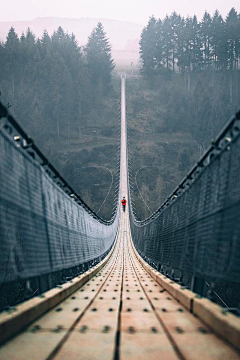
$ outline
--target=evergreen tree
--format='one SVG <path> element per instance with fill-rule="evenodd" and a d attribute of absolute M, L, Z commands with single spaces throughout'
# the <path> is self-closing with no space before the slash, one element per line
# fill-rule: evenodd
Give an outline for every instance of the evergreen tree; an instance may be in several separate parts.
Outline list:
<path fill-rule="evenodd" d="M 43 34 L 41 40 L 41 42 L 44 47 L 48 47 L 51 42 L 51 39 L 46 29 L 44 29 Z"/>
<path fill-rule="evenodd" d="M 174 33 L 172 25 L 172 20 L 167 15 L 162 24 L 162 31 L 164 35 L 163 40 L 163 44 L 162 48 L 163 54 L 164 63 L 166 64 L 167 69 L 171 68 L 172 67 L 173 55 L 172 57 L 173 51 L 173 39 Z"/>
<path fill-rule="evenodd" d="M 201 69 L 202 59 L 202 49 L 201 51 L 202 44 L 200 36 L 200 26 L 197 20 L 197 16 L 196 18 L 195 14 L 192 20 L 190 32 L 191 32 L 191 43 L 192 57 L 191 55 L 192 69 L 194 71 L 196 71 Z"/>
<path fill-rule="evenodd" d="M 203 53 L 204 67 L 205 69 L 209 67 L 211 64 L 212 53 L 211 44 L 211 39 L 212 35 L 211 30 L 211 24 L 212 20 L 210 14 L 206 12 L 205 12 L 201 23 L 200 26 L 201 33 L 203 45 Z"/>
<path fill-rule="evenodd" d="M 142 32 L 140 42 L 140 55 L 142 62 L 142 71 L 149 77 L 153 76 L 164 68 L 175 70 L 175 64 L 177 64 L 180 72 L 195 72 L 203 69 L 217 71 L 229 69 L 231 70 L 238 69 L 238 65 L 240 53 L 240 16 L 233 7 L 224 21 L 217 9 L 212 18 L 208 12 L 205 12 L 202 20 L 199 24 L 195 15 L 191 18 L 185 19 L 173 12 L 170 17 L 168 16 L 163 20 L 151 17 L 147 25 Z"/>
<path fill-rule="evenodd" d="M 19 40 L 18 36 L 15 31 L 13 27 L 11 27 L 8 33 L 5 44 L 4 45 L 6 50 L 10 53 L 12 51 L 14 53 L 16 53 L 18 51 L 19 45 Z"/>
<path fill-rule="evenodd" d="M 10 102 L 14 102 L 13 101 L 15 97 L 15 93 L 16 87 L 18 83 L 17 79 L 19 74 L 20 66 L 19 58 L 18 58 L 20 47 L 20 41 L 13 27 L 11 27 L 7 36 L 6 41 L 4 45 L 5 52 L 5 56 L 3 57 L 4 67 L 2 70 L 3 77 L 8 76 L 8 78 L 11 82 L 11 86 L 7 89 L 10 89 L 8 93 Z"/>
<path fill-rule="evenodd" d="M 212 49 L 212 53 L 214 65 L 214 69 L 217 70 L 223 69 L 227 67 L 227 44 L 225 26 L 224 20 L 217 10 L 216 10 L 212 19 L 212 45 L 211 43 Z"/>
<path fill-rule="evenodd" d="M 184 32 L 184 54 L 183 58 L 184 64 L 183 62 L 184 68 L 185 71 L 190 72 L 192 70 L 193 52 L 192 33 L 192 26 L 193 26 L 192 22 L 192 18 L 187 17 L 185 21 Z"/>
<path fill-rule="evenodd" d="M 143 67 L 142 68 L 143 72 L 148 76 L 152 75 L 162 62 L 162 58 L 161 25 L 162 25 L 161 21 L 157 22 L 157 20 L 152 16 L 149 20 L 147 26 L 143 30 L 141 34 L 141 38 L 139 43 L 140 47 L 140 55 L 142 62 Z"/>
<path fill-rule="evenodd" d="M 175 64 L 177 57 L 178 48 L 179 38 L 180 32 L 179 31 L 181 24 L 181 17 L 179 14 L 178 16 L 176 12 L 173 12 L 170 17 L 172 32 L 172 63 L 173 73 L 175 70 Z"/>
<path fill-rule="evenodd" d="M 104 31 L 102 24 L 99 22 L 92 32 L 88 39 L 88 42 L 85 48 L 85 51 L 87 66 L 91 75 L 91 79 L 94 85 L 96 85 L 101 92 L 108 92 L 111 80 L 111 73 L 115 66 L 111 54 L 111 47 Z"/>
<path fill-rule="evenodd" d="M 229 70 L 233 70 L 237 68 L 239 53 L 239 37 L 240 39 L 239 30 L 239 23 L 237 14 L 236 9 L 232 8 L 226 18 L 226 22 L 227 42 L 228 64 Z"/>
<path fill-rule="evenodd" d="M 177 29 L 177 52 L 176 56 L 178 60 L 177 63 L 178 66 L 181 73 L 184 73 L 185 69 L 185 28 L 185 19 L 180 17 L 179 21 L 179 25 Z"/>

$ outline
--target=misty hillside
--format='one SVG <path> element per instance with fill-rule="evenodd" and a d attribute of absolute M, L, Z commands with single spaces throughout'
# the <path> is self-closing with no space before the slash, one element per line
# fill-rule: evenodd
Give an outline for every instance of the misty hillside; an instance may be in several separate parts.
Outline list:
<path fill-rule="evenodd" d="M 69 33 L 74 33 L 78 42 L 81 46 L 86 44 L 88 37 L 93 29 L 99 21 L 102 23 L 112 46 L 112 54 L 116 64 L 131 65 L 132 61 L 136 65 L 139 59 L 139 48 L 138 44 L 143 25 L 139 24 L 107 19 L 102 19 L 84 18 L 74 19 L 51 17 L 44 18 L 37 18 L 31 21 L 0 22 L 0 40 L 4 42 L 10 28 L 13 27 L 20 37 L 22 32 L 26 32 L 27 28 L 30 28 L 33 33 L 38 37 L 42 36 L 44 29 L 46 29 L 50 36 L 60 26 Z"/>

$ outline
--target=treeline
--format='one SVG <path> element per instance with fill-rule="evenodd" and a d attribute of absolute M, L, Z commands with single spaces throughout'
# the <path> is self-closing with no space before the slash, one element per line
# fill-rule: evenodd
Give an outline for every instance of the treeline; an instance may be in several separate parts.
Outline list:
<path fill-rule="evenodd" d="M 111 55 L 111 48 L 101 23 L 100 22 L 92 32 L 85 47 L 79 47 L 74 35 L 66 33 L 60 26 L 50 37 L 46 30 L 40 39 L 37 39 L 30 29 L 19 38 L 13 28 L 10 29 L 5 42 L 0 43 L 0 83 L 1 101 L 11 107 L 11 111 L 22 124 L 27 126 L 27 130 L 36 134 L 36 130 L 41 133 L 57 134 L 58 138 L 63 134 L 69 138 L 70 131 L 76 134 L 83 128 L 87 126 L 94 104 L 95 108 L 109 92 L 111 88 L 111 75 L 114 65 Z"/>
<path fill-rule="evenodd" d="M 207 11 L 201 21 L 198 21 L 196 16 L 184 18 L 174 12 L 170 16 L 166 16 L 163 20 L 151 17 L 147 25 L 143 30 L 141 34 L 140 45 L 140 54 L 142 62 L 142 68 L 145 75 L 149 77 L 161 72 L 166 68 L 175 72 L 185 73 L 186 72 L 195 72 L 208 69 L 213 69 L 217 71 L 229 69 L 230 70 L 235 70 L 239 68 L 240 49 L 240 16 L 233 7 L 224 20 L 217 10 L 212 17 Z"/>

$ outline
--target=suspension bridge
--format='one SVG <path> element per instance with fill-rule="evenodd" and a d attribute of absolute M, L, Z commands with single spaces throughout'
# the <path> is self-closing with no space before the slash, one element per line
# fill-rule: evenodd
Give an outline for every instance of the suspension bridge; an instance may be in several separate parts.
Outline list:
<path fill-rule="evenodd" d="M 0 223 L 0 249 L 1 253 L 0 264 L 1 307 L 0 322 L 0 359 L 5 360 L 116 359 L 189 359 L 193 360 L 240 359 L 240 323 L 238 306 L 229 307 L 221 296 L 221 288 L 229 289 L 238 301 L 240 290 L 240 228 L 239 224 L 240 208 L 240 113 L 232 118 L 203 156 L 159 209 L 147 219 L 140 222 L 135 219 L 131 204 L 131 179 L 128 168 L 125 86 L 126 78 L 121 76 L 121 141 L 119 190 L 118 205 L 110 221 L 104 221 L 88 207 L 53 167 L 4 107 L 0 105 L 0 147 L 1 151 L 0 172 Z M 128 205 L 124 213 L 119 204 L 123 196 L 127 197 Z M 26 301 L 6 307 L 16 295 Z"/>

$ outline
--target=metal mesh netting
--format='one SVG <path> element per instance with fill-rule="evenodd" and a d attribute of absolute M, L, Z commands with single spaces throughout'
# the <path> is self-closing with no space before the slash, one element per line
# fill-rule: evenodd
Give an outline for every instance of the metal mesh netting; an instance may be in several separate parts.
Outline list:
<path fill-rule="evenodd" d="M 28 146 L 29 139 L 6 112 L 6 108 L 0 107 L 0 151 L 1 155 L 0 162 L 0 283 L 0 291 L 4 289 L 4 284 L 20 280 L 25 280 L 66 269 L 75 268 L 81 264 L 85 264 L 102 257 L 111 248 L 117 232 L 119 210 L 116 210 L 112 221 L 107 222 L 99 218 L 73 193 L 71 188 L 64 189 L 65 184 L 63 179 L 49 170 L 55 169 L 48 164 L 46 168 L 41 164 L 47 159 L 43 158 L 39 161 L 40 150 L 34 152 L 34 146 Z"/>
<path fill-rule="evenodd" d="M 183 181 L 175 190 L 158 211 L 149 218 L 140 222 L 136 220 L 130 208 L 130 221 L 133 240 L 138 251 L 148 262 L 166 274 L 177 277 L 187 273 L 191 283 L 194 277 L 201 277 L 205 279 L 222 280 L 240 284 L 240 147 L 239 124 L 239 113 L 236 118 L 232 119 L 218 137 L 215 143 L 208 150 Z M 240 288 L 238 284 L 238 293 L 240 293 Z"/>

